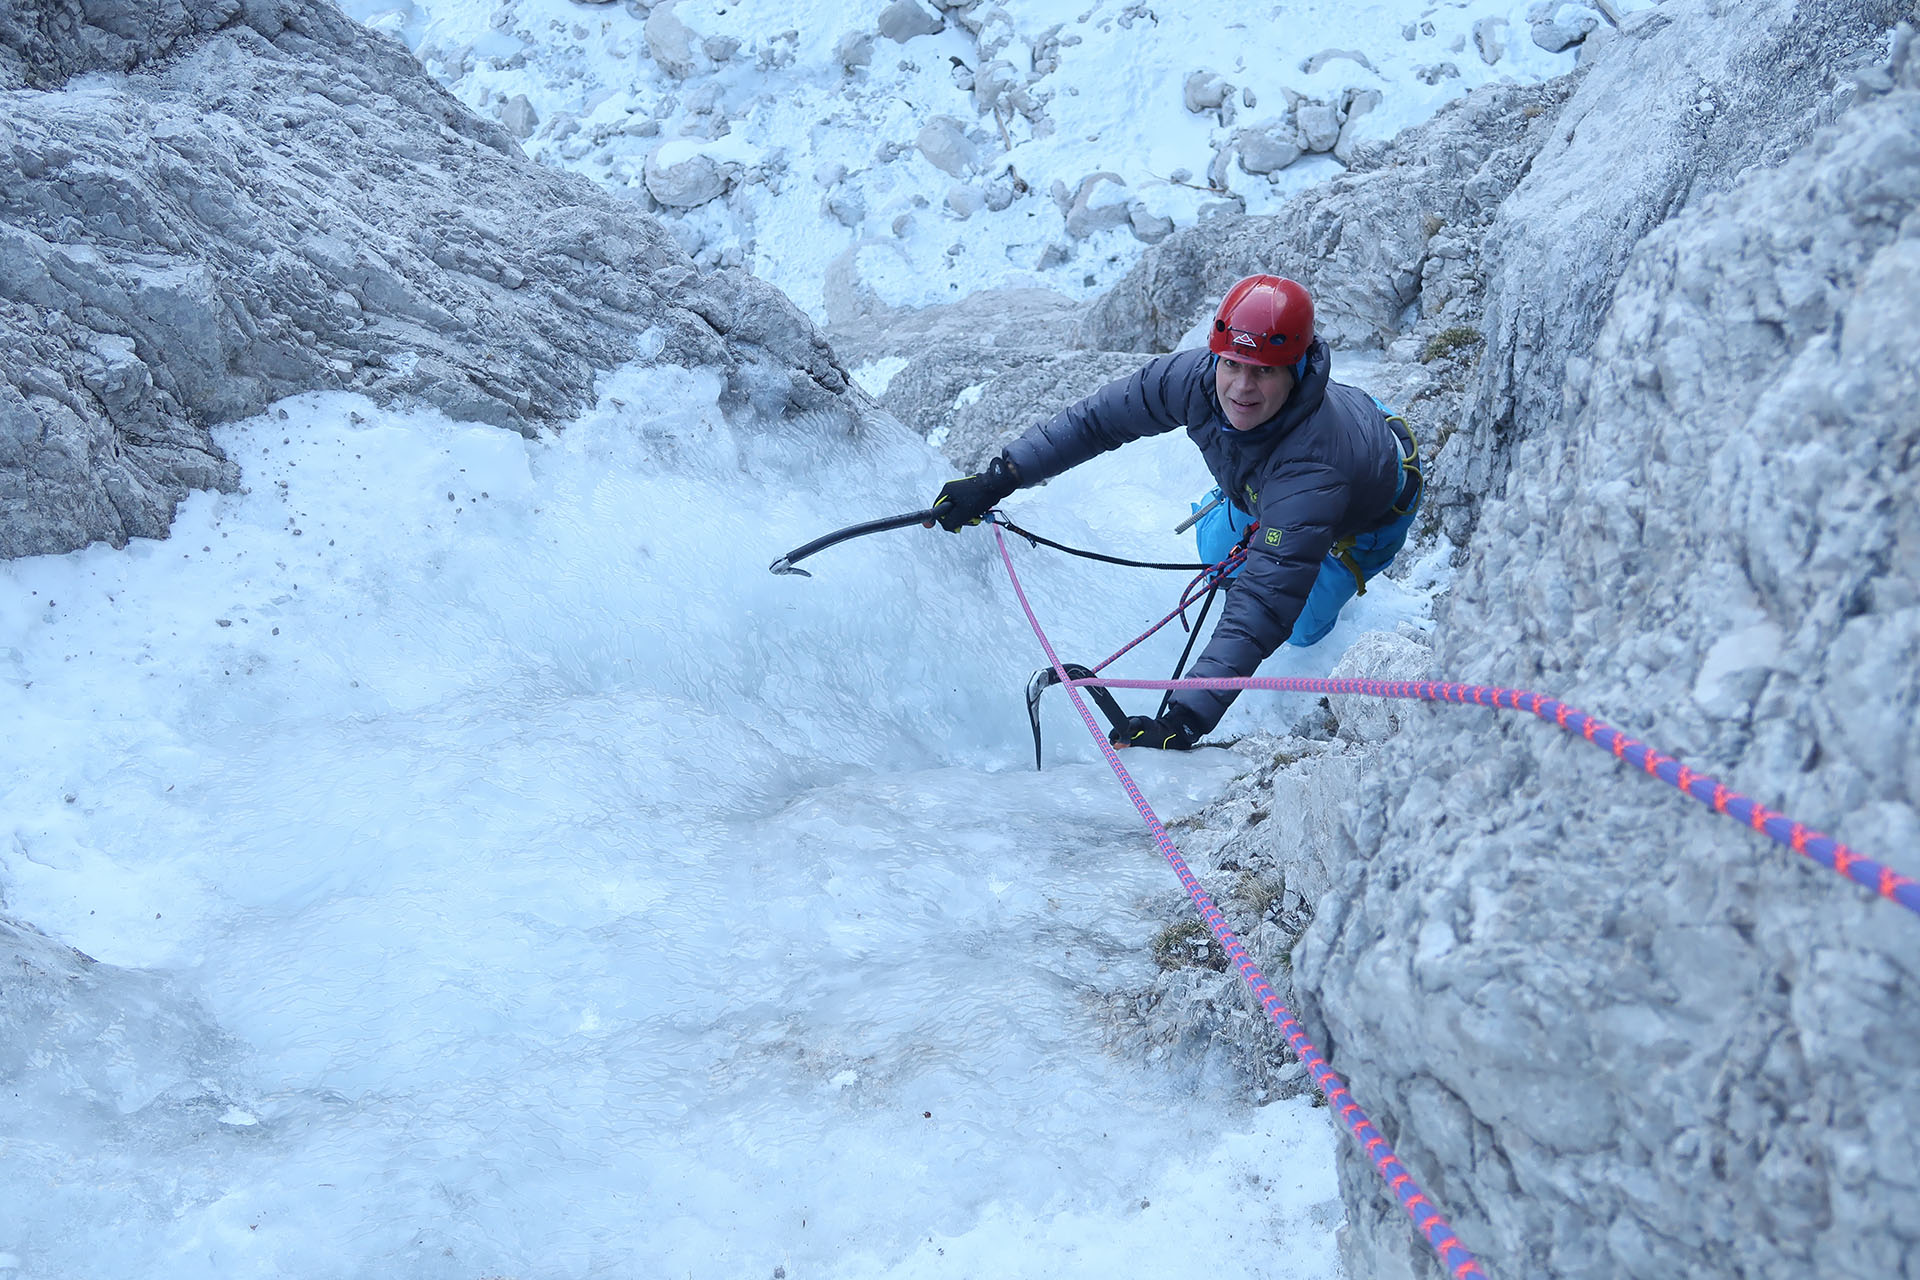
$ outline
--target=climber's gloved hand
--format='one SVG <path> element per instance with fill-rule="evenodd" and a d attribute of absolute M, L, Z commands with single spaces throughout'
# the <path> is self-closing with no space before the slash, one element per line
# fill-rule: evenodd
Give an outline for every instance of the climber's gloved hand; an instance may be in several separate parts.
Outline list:
<path fill-rule="evenodd" d="M 942 487 L 932 506 L 935 521 L 948 532 L 956 532 L 965 525 L 977 525 L 986 513 L 1018 488 L 1019 482 L 1013 467 L 1003 455 L 993 459 L 984 472 L 950 481 Z"/>
<path fill-rule="evenodd" d="M 1169 750 L 1187 750 L 1193 748 L 1198 735 L 1191 730 L 1175 709 L 1158 717 L 1139 715 L 1132 716 L 1111 731 L 1109 741 L 1116 747 L 1145 747 Z"/>

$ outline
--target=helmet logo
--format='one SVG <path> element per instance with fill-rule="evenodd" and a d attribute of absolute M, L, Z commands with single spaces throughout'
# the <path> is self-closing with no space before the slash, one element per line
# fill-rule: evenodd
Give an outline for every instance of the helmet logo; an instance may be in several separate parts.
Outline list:
<path fill-rule="evenodd" d="M 1251 348 L 1257 347 L 1257 341 L 1252 335 L 1245 332 L 1236 331 L 1233 341 L 1234 345 Z"/>

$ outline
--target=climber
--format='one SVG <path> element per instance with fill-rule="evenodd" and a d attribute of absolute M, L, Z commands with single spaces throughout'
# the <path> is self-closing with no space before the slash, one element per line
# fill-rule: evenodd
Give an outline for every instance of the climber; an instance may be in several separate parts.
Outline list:
<path fill-rule="evenodd" d="M 1392 560 L 1407 538 L 1423 490 L 1416 446 L 1405 422 L 1363 391 L 1330 380 L 1331 351 L 1314 332 L 1314 309 L 1307 289 L 1292 280 L 1256 274 L 1233 285 L 1215 311 L 1208 348 L 1163 355 L 1020 435 L 983 472 L 947 482 L 932 505 L 933 518 L 950 533 L 975 523 L 1018 488 L 1037 484 L 1130 441 L 1186 427 L 1225 498 L 1195 526 L 1202 558 L 1216 564 L 1251 529 L 1246 563 L 1228 592 L 1219 623 L 1188 674 L 1197 678 L 1247 676 L 1284 642 L 1311 646 L 1330 632 L 1343 605 Z M 1131 716 L 1110 735 L 1115 745 L 1186 750 L 1218 723 L 1237 693 L 1186 690 L 1164 701 L 1158 716 Z"/>

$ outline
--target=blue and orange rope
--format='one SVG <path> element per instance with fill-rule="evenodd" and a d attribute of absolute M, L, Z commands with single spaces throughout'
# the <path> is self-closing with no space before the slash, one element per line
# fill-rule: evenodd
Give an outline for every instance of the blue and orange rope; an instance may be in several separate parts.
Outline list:
<path fill-rule="evenodd" d="M 1830 837 L 1729 788 L 1710 775 L 1692 769 L 1583 711 L 1540 693 L 1490 686 L 1443 682 L 1387 682 L 1363 679 L 1324 679 L 1304 677 L 1243 677 L 1163 681 L 1114 679 L 1067 681 L 1070 686 L 1150 690 L 1248 690 L 1366 696 L 1464 704 L 1524 711 L 1594 745 L 1674 787 L 1700 803 L 1755 830 L 1787 848 L 1916 913 L 1920 913 L 1920 883 Z"/>

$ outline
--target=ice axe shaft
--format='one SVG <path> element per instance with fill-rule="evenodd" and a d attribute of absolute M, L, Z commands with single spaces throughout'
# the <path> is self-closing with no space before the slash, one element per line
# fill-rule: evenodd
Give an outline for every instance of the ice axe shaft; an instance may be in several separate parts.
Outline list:
<path fill-rule="evenodd" d="M 1176 534 L 1185 533 L 1204 517 L 1226 500 L 1223 493 L 1213 498 L 1203 506 L 1194 511 L 1191 516 L 1176 526 L 1174 530 Z"/>
<path fill-rule="evenodd" d="M 832 546 L 859 537 L 918 524 L 931 524 L 934 519 L 933 510 L 926 510 L 890 516 L 846 527 L 813 540 L 777 559 L 770 566 L 771 573 L 812 576 L 809 572 L 795 567 L 798 562 Z"/>

